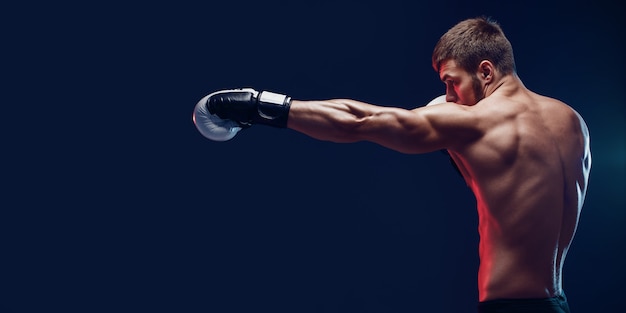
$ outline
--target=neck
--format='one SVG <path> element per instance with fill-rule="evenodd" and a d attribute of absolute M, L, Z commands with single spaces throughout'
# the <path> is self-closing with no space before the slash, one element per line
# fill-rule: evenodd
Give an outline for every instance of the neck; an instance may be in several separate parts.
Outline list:
<path fill-rule="evenodd" d="M 489 96 L 493 94 L 502 94 L 509 95 L 518 91 L 521 89 L 525 88 L 524 84 L 516 73 L 512 73 L 501 77 L 497 80 L 491 84 L 486 84 L 484 87 L 484 93 L 485 97 Z"/>

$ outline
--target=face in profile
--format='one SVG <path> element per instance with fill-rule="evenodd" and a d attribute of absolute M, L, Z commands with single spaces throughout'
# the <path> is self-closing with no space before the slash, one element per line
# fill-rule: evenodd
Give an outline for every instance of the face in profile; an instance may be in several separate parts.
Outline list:
<path fill-rule="evenodd" d="M 446 102 L 452 102 L 463 105 L 474 105 L 485 97 L 482 83 L 478 78 L 477 73 L 470 73 L 458 66 L 454 60 L 448 60 L 441 64 L 439 73 L 441 81 L 446 85 Z"/>

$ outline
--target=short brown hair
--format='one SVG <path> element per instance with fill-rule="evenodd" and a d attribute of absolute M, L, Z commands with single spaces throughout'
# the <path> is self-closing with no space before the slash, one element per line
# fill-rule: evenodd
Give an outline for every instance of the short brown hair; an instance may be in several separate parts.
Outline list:
<path fill-rule="evenodd" d="M 515 72 L 515 64 L 512 46 L 504 34 L 499 24 L 495 21 L 486 17 L 479 17 L 461 21 L 445 33 L 439 40 L 434 49 L 432 57 L 432 66 L 438 73 L 442 63 L 449 60 L 453 60 L 463 69 L 468 72 L 472 72 L 476 70 L 482 60 L 488 60 L 492 62 L 497 69 L 505 74 L 509 74 Z"/>

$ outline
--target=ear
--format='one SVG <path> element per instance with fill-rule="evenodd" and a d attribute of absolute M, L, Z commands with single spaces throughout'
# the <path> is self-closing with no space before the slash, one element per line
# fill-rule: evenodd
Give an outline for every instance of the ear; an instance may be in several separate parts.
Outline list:
<path fill-rule="evenodd" d="M 479 78 L 487 83 L 487 84 L 493 81 L 495 73 L 495 67 L 491 61 L 487 60 L 484 60 L 480 62 L 478 69 L 478 73 L 477 73 Z"/>

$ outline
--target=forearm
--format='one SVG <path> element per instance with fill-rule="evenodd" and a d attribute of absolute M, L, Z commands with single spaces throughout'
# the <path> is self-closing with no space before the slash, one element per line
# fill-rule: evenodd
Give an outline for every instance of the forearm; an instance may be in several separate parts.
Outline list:
<path fill-rule="evenodd" d="M 333 99 L 335 100 L 313 101 L 302 101 L 292 100 L 287 127 L 310 136 L 317 139 L 336 142 L 352 142 L 363 140 L 363 130 L 367 120 L 376 114 L 380 109 L 379 107 L 357 101 L 344 99 Z"/>

